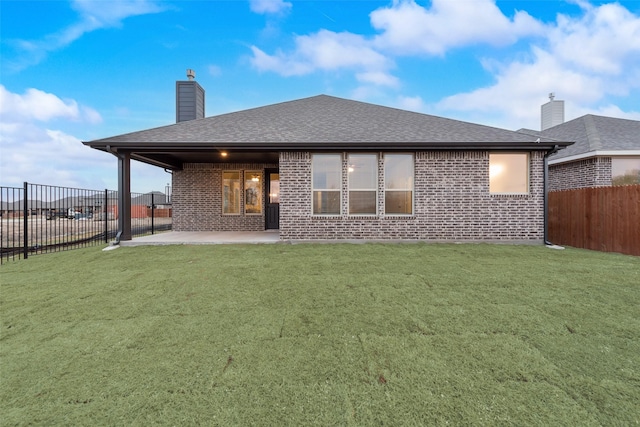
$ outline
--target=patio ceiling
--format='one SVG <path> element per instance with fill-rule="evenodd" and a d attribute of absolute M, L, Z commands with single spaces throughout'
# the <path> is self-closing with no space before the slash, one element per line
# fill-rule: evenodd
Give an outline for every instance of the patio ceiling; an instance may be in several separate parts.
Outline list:
<path fill-rule="evenodd" d="M 183 163 L 278 163 L 279 157 L 279 153 L 276 151 L 256 152 L 258 151 L 242 151 L 224 150 L 213 148 L 210 149 L 163 151 L 131 151 L 131 158 L 149 164 L 173 170 L 181 170 Z M 122 149 L 112 149 L 107 151 L 122 151 Z M 228 153 L 226 157 L 223 157 L 222 152 Z"/>

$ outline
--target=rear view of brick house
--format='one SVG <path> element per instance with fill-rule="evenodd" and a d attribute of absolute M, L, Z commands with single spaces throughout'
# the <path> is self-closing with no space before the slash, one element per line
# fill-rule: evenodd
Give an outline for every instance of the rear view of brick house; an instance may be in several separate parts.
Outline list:
<path fill-rule="evenodd" d="M 572 142 L 543 137 L 324 95 L 320 95 L 232 113 L 182 120 L 172 125 L 86 142 L 88 146 L 115 154 L 119 160 L 119 187 L 125 192 L 130 186 L 128 169 L 131 158 L 172 171 L 174 231 L 254 231 L 278 229 L 282 240 L 292 241 L 325 239 L 493 241 L 544 242 L 545 238 L 545 174 L 547 156 Z M 181 107 L 204 113 L 204 91 L 191 79 L 177 84 L 178 90 L 188 93 L 187 100 L 177 95 L 177 118 L 189 116 L 180 112 Z M 123 239 L 127 239 L 127 218 L 123 218 Z"/>

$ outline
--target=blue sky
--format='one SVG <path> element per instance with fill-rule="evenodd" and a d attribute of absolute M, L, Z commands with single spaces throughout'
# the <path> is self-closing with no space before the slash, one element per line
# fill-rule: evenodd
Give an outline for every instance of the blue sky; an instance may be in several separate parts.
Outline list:
<path fill-rule="evenodd" d="M 507 1 L 477 0 L 391 1 L 284 1 L 280 0 L 222 1 L 81 0 L 57 1 L 0 0 L 1 73 L 0 78 L 0 186 L 21 186 L 23 181 L 92 189 L 117 188 L 117 164 L 114 156 L 84 147 L 80 142 L 175 123 L 175 80 L 184 80 L 187 67 L 196 70 L 196 80 L 206 89 L 206 116 L 322 94 L 358 100 L 515 130 L 523 127 L 540 129 L 540 105 L 548 101 L 548 92 L 565 101 L 567 121 L 588 113 L 640 120 L 640 0 L 614 2 L 577 0 Z M 134 162 L 132 173 L 132 191 L 163 190 L 170 178 L 163 170 Z"/>

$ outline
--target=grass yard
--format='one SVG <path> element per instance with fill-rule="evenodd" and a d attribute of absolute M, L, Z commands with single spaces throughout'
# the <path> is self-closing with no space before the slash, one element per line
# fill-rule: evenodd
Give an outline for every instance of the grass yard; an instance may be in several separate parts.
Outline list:
<path fill-rule="evenodd" d="M 240 245 L 133 247 L 106 252 L 93 248 L 35 256 L 0 267 L 0 411 L 3 425 L 293 425 L 401 426 L 406 425 L 640 425 L 640 258 L 573 249 L 558 251 L 538 246 L 428 244 L 351 244 L 283 245 Z"/>

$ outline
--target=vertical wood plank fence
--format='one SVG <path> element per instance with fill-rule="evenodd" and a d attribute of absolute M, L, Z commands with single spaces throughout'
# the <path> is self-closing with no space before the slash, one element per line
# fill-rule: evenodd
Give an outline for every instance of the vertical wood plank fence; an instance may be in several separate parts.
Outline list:
<path fill-rule="evenodd" d="M 617 252 L 632 255 L 640 256 L 640 185 L 629 185 L 625 186 L 599 187 L 550 192 L 548 202 L 549 202 L 548 231 L 550 241 L 557 244 L 607 252 Z"/>

